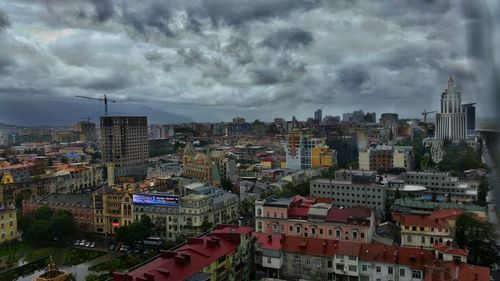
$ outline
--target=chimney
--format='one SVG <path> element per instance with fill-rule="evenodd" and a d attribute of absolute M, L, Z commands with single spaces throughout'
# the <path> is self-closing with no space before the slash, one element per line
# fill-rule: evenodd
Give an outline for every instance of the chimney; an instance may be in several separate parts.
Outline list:
<path fill-rule="evenodd" d="M 163 258 L 171 258 L 175 256 L 176 256 L 176 252 L 172 251 L 161 250 L 160 253 L 160 257 Z"/>

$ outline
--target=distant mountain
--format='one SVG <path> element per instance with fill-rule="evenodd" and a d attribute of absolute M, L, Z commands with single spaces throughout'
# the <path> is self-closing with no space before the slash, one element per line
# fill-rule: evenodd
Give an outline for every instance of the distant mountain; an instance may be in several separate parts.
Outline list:
<path fill-rule="evenodd" d="M 19 128 L 24 128 L 24 127 L 16 125 L 8 124 L 1 122 L 0 123 L 0 130 L 14 129 Z"/>
<path fill-rule="evenodd" d="M 59 126 L 72 125 L 79 121 L 84 120 L 90 117 L 92 122 L 99 123 L 99 117 L 103 115 L 104 106 L 97 102 L 67 98 L 63 99 L 38 99 L 34 96 L 31 100 L 9 99 L 5 100 L 0 103 L 0 120 L 5 124 L 18 124 L 22 126 L 37 126 L 50 125 Z M 193 120 L 186 116 L 170 113 L 142 103 L 122 102 L 118 102 L 109 105 L 109 115 L 139 115 L 148 117 L 148 123 L 175 123 L 190 122 Z"/>

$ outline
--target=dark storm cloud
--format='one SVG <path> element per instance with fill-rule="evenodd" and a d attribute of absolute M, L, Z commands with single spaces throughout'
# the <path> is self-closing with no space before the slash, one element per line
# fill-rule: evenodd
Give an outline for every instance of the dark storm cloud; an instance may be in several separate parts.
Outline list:
<path fill-rule="evenodd" d="M 99 22 L 103 22 L 107 21 L 110 17 L 112 17 L 115 11 L 114 8 L 113 4 L 111 0 L 90 0 L 94 7 L 95 8 L 96 18 Z"/>
<path fill-rule="evenodd" d="M 265 20 L 276 17 L 282 17 L 287 15 L 294 11 L 311 9 L 318 6 L 320 2 L 319 0 L 291 1 L 287 0 L 244 0 L 240 1 L 224 0 L 215 0 L 211 1 L 202 1 L 201 7 L 196 7 L 191 10 L 199 16 L 208 16 L 214 26 L 218 26 L 222 23 L 234 26 L 238 26 L 246 23 L 250 21 L 261 20 Z"/>
<path fill-rule="evenodd" d="M 343 68 L 338 71 L 338 78 L 337 82 L 338 82 L 340 86 L 347 90 L 354 90 L 354 91 L 358 90 L 362 87 L 363 83 L 365 83 L 370 80 L 370 75 L 364 66 L 358 65 L 360 66 L 352 66 Z"/>
<path fill-rule="evenodd" d="M 39 1 L 19 0 L 15 5 L 8 1 L 1 2 L 0 8 L 17 20 L 8 31 L 0 34 L 0 85 L 13 89 L 44 92 L 54 97 L 71 97 L 77 94 L 96 96 L 104 92 L 121 100 L 150 102 L 156 104 L 177 102 L 171 109 L 180 113 L 188 107 L 192 115 L 201 118 L 225 118 L 242 110 L 264 120 L 283 114 L 289 118 L 291 106 L 298 111 L 293 113 L 302 118 L 310 108 L 322 105 L 338 114 L 352 109 L 379 110 L 402 110 L 407 115 L 417 114 L 426 108 L 434 108 L 450 73 L 455 74 L 467 101 L 475 101 L 475 94 L 486 90 L 483 82 L 471 87 L 474 81 L 483 80 L 488 71 L 478 72 L 476 67 L 492 52 L 491 42 L 484 39 L 493 36 L 485 28 L 483 10 L 475 11 L 449 0 L 422 1 L 392 0 L 386 2 L 341 0 L 337 1 L 241 0 L 179 1 L 146 0 L 142 1 L 55 0 Z M 463 34 L 469 34 L 469 42 L 478 42 L 465 48 Z"/>
<path fill-rule="evenodd" d="M 157 31 L 166 36 L 170 37 L 175 36 L 169 27 L 171 19 L 171 12 L 167 1 L 154 1 L 140 7 L 133 6 L 126 4 L 124 7 L 122 14 L 122 22 L 127 25 L 133 27 L 135 31 L 144 35 L 148 35 L 152 32 Z"/>
<path fill-rule="evenodd" d="M 296 48 L 300 46 L 306 46 L 310 44 L 313 40 L 312 33 L 304 30 L 300 28 L 286 28 L 288 29 L 283 29 L 276 32 L 276 33 L 272 34 L 263 40 L 262 45 L 275 49 L 285 48 L 288 49 L 292 48 Z"/>
<path fill-rule="evenodd" d="M 8 16 L 4 11 L 0 10 L 0 32 L 1 32 L 10 26 L 10 21 Z"/>

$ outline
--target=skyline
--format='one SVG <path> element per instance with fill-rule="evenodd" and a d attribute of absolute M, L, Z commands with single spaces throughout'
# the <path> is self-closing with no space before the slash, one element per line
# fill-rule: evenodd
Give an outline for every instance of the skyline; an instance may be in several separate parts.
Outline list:
<path fill-rule="evenodd" d="M 316 109 L 322 107 L 324 114 L 336 115 L 361 109 L 367 112 L 397 112 L 402 117 L 418 117 L 423 110 L 436 110 L 449 74 L 455 75 L 465 102 L 478 102 L 478 117 L 493 117 L 496 112 L 494 93 L 500 88 L 494 78 L 499 65 L 498 58 L 493 56 L 495 46 L 500 46 L 499 23 L 500 6 L 494 1 L 485 1 L 472 5 L 465 1 L 398 1 L 383 3 L 308 1 L 290 3 L 282 0 L 229 2 L 221 0 L 208 2 L 150 1 L 135 3 L 128 1 L 77 1 L 69 3 L 57 0 L 44 2 L 19 1 L 0 4 L 0 110 L 0 121 L 25 125 L 53 124 L 64 119 L 71 124 L 88 116 L 97 117 L 102 113 L 102 107 L 92 101 L 78 100 L 75 95 L 99 97 L 105 94 L 119 101 L 110 105 L 110 114 L 151 112 L 156 117 L 165 115 L 165 122 L 185 120 L 215 122 L 228 120 L 236 116 L 267 121 L 277 117 L 306 119 Z"/>

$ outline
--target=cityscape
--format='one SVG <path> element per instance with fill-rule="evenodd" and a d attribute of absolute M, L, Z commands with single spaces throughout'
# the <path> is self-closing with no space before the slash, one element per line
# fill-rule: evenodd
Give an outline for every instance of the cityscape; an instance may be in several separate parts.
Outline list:
<path fill-rule="evenodd" d="M 217 0 L 211 1 L 127 1 L 64 0 L 0 2 L 0 281 L 215 281 L 220 280 L 451 281 L 500 280 L 500 128 L 498 102 L 500 65 L 493 54 L 500 46 L 498 34 L 500 5 L 494 1 L 393 1 L 389 4 L 354 1 Z"/>

